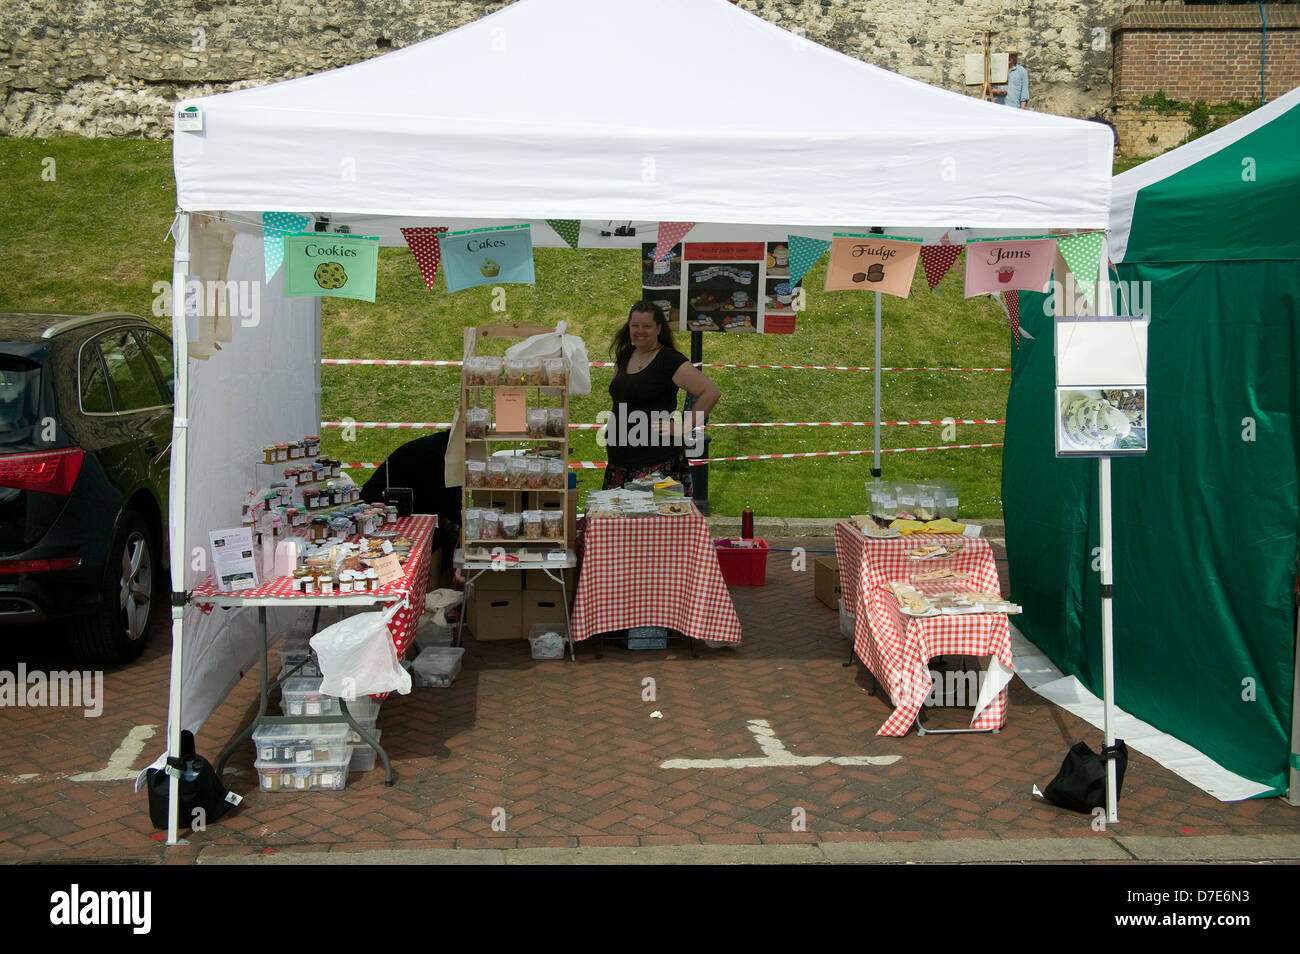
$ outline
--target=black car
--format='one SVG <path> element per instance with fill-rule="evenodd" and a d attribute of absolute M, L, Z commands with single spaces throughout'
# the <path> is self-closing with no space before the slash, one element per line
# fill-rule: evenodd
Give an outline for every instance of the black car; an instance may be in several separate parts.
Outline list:
<path fill-rule="evenodd" d="M 0 314 L 0 627 L 33 624 L 65 626 L 75 651 L 86 661 L 126 662 L 144 650 L 155 603 L 166 602 L 163 570 L 172 423 L 173 354 L 171 341 L 143 318 L 121 312 L 92 315 Z"/>

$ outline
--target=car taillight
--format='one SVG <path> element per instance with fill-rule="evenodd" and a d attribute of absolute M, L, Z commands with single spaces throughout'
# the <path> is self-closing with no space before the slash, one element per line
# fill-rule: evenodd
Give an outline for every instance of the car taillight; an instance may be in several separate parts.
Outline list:
<path fill-rule="evenodd" d="M 81 562 L 81 557 L 75 555 L 56 558 L 52 558 L 17 560 L 0 560 L 0 575 L 7 574 L 35 572 L 46 572 L 72 568 L 78 566 Z"/>
<path fill-rule="evenodd" d="M 82 465 L 84 453 L 79 447 L 69 447 L 50 451 L 16 454 L 0 455 L 0 486 L 66 496 L 71 493 Z"/>

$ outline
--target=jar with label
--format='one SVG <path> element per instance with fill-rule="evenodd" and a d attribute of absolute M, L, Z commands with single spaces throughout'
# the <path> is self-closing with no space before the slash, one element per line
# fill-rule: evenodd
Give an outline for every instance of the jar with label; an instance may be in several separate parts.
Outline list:
<path fill-rule="evenodd" d="M 546 476 L 545 482 L 547 489 L 565 490 L 565 481 L 567 468 L 564 461 L 554 458 L 545 460 Z"/>
<path fill-rule="evenodd" d="M 559 540 L 564 539 L 564 512 L 559 510 L 548 510 L 543 512 L 543 534 L 546 539 Z"/>
<path fill-rule="evenodd" d="M 525 540 L 538 540 L 543 539 L 543 512 L 539 510 L 529 510 L 522 513 Z"/>
<path fill-rule="evenodd" d="M 338 591 L 340 594 L 353 592 L 353 581 L 354 583 L 353 571 L 347 570 L 343 570 L 338 573 Z"/>
<path fill-rule="evenodd" d="M 327 596 L 335 594 L 335 589 L 333 576 L 327 573 L 319 576 L 317 582 L 317 586 L 321 595 Z"/>
<path fill-rule="evenodd" d="M 522 516 L 518 513 L 505 513 L 500 516 L 501 532 L 502 538 L 511 540 L 518 539 L 521 533 L 522 527 Z"/>
<path fill-rule="evenodd" d="M 288 443 L 280 442 L 275 443 L 276 461 L 279 462 L 286 462 L 288 459 Z"/>
<path fill-rule="evenodd" d="M 550 358 L 545 360 L 546 382 L 549 387 L 563 387 L 567 386 L 568 373 L 563 358 Z"/>
<path fill-rule="evenodd" d="M 276 450 L 274 444 L 263 445 L 262 451 L 263 449 L 264 458 L 263 462 L 267 464 L 272 464 L 276 462 Z"/>
<path fill-rule="evenodd" d="M 540 438 L 546 436 L 547 420 L 547 409 L 543 408 L 529 408 L 527 411 L 527 435 L 530 437 Z"/>
<path fill-rule="evenodd" d="M 282 503 L 286 502 L 292 498 L 292 491 L 287 481 L 276 481 L 271 483 L 270 488 L 276 493 L 278 501 Z"/>
<path fill-rule="evenodd" d="M 281 790 L 281 770 L 277 768 L 264 768 L 259 770 L 260 774 L 260 790 L 273 792 Z"/>
<path fill-rule="evenodd" d="M 546 434 L 548 437 L 563 438 L 567 430 L 566 425 L 565 412 L 563 408 L 547 408 Z"/>
<path fill-rule="evenodd" d="M 311 787 L 312 771 L 311 767 L 302 766 L 294 768 L 293 783 L 293 790 L 309 790 Z"/>
<path fill-rule="evenodd" d="M 379 575 L 377 570 L 370 568 L 365 571 L 367 591 L 373 591 L 379 589 Z"/>
<path fill-rule="evenodd" d="M 319 442 L 320 440 L 318 435 L 308 435 L 303 438 L 305 457 L 316 457 L 319 453 Z"/>
<path fill-rule="evenodd" d="M 504 489 L 507 485 L 507 470 L 506 459 L 502 457 L 491 457 L 487 462 L 487 479 L 486 486 L 490 489 Z"/>
<path fill-rule="evenodd" d="M 303 455 L 303 451 L 301 445 L 295 441 L 293 442 L 288 442 L 288 456 L 290 460 L 300 459 Z"/>
<path fill-rule="evenodd" d="M 527 461 L 524 457 L 507 457 L 507 461 L 508 486 L 513 489 L 523 489 L 525 485 L 527 472 Z"/>
<path fill-rule="evenodd" d="M 468 460 L 466 463 L 466 486 L 471 489 L 484 487 L 486 483 L 486 475 L 487 465 L 485 461 L 477 460 Z"/>
<path fill-rule="evenodd" d="M 482 521 L 482 510 L 478 508 L 466 508 L 465 514 L 464 536 L 467 541 L 481 539 Z"/>
<path fill-rule="evenodd" d="M 500 536 L 500 513 L 494 509 L 485 509 L 482 513 L 482 534 L 481 539 L 487 540 L 496 539 Z"/>
<path fill-rule="evenodd" d="M 466 413 L 466 439 L 485 439 L 490 428 L 492 415 L 489 409 L 481 407 L 470 407 Z"/>
<path fill-rule="evenodd" d="M 545 462 L 540 458 L 536 457 L 526 458 L 526 463 L 527 471 L 525 485 L 527 489 L 542 489 L 545 477 Z"/>
<path fill-rule="evenodd" d="M 522 386 L 525 382 L 525 363 L 523 359 L 507 359 L 504 364 L 504 383 L 509 386 Z"/>
<path fill-rule="evenodd" d="M 544 385 L 545 381 L 545 371 L 542 359 L 538 358 L 528 358 L 524 360 L 524 384 L 531 387 Z"/>
<path fill-rule="evenodd" d="M 398 518 L 398 508 L 394 505 L 388 505 L 384 508 L 385 524 L 392 525 L 396 523 Z"/>
<path fill-rule="evenodd" d="M 341 461 L 331 458 L 330 460 L 331 472 L 332 476 L 337 477 L 341 475 Z"/>
<path fill-rule="evenodd" d="M 311 465 L 311 471 L 310 478 L 312 483 L 319 483 L 324 479 L 325 467 L 320 461 L 314 461 Z"/>

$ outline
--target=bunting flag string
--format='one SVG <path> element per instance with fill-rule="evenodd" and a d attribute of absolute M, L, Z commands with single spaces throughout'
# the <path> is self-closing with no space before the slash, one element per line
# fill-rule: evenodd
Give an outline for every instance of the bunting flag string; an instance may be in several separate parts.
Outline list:
<path fill-rule="evenodd" d="M 284 260 L 284 236 L 297 234 L 313 219 L 309 216 L 295 213 L 279 212 L 263 212 L 262 217 L 264 248 L 264 260 L 265 280 L 268 285 L 279 270 Z"/>
<path fill-rule="evenodd" d="M 1083 293 L 1090 308 L 1095 302 L 1102 245 L 1104 241 L 1104 233 L 1099 231 L 1058 238 L 1057 245 L 1062 257 Z"/>
<path fill-rule="evenodd" d="M 800 282 L 807 273 L 822 257 L 831 246 L 830 241 L 789 234 L 787 241 L 790 275 L 789 281 L 792 287 Z"/>
<path fill-rule="evenodd" d="M 922 263 L 928 286 L 930 290 L 935 291 L 939 283 L 960 256 L 964 246 L 960 244 L 951 244 L 946 232 L 938 246 L 923 246 L 920 253 Z"/>
<path fill-rule="evenodd" d="M 434 226 L 432 227 L 419 227 L 401 228 L 402 235 L 416 260 L 429 292 L 433 292 L 441 257 L 440 244 L 435 236 L 448 231 L 448 227 Z"/>
<path fill-rule="evenodd" d="M 653 259 L 656 262 L 662 261 L 671 251 L 676 244 L 695 226 L 695 222 L 659 222 L 658 236 L 655 247 Z"/>
<path fill-rule="evenodd" d="M 554 219 L 546 219 L 547 224 L 562 238 L 571 249 L 578 250 L 580 231 L 580 220 Z"/>

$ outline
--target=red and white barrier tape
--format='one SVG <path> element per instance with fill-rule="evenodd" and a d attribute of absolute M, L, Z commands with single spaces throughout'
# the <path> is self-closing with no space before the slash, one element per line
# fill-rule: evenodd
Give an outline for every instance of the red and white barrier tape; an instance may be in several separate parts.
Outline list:
<path fill-rule="evenodd" d="M 809 452 L 739 456 L 701 459 L 687 462 L 692 466 L 702 466 L 710 463 L 738 461 L 804 458 L 834 456 L 853 456 L 874 454 L 873 450 L 851 450 L 847 451 Z M 993 448 L 1003 447 L 1004 443 L 982 443 L 901 448 L 882 448 L 881 453 L 915 452 L 937 450 Z M 605 469 L 608 465 L 603 461 L 569 461 L 568 466 L 572 469 Z M 342 469 L 377 469 L 380 465 L 376 463 L 341 463 Z"/>
<path fill-rule="evenodd" d="M 872 421 L 820 421 L 816 422 L 722 422 L 709 424 L 706 428 L 801 427 L 827 426 L 833 427 L 874 426 Z M 357 422 L 323 421 L 321 427 L 331 429 L 350 427 L 364 429 L 442 429 L 451 427 L 451 422 Z M 881 421 L 881 426 L 941 426 L 949 424 L 1006 424 L 1006 419 L 944 419 L 939 420 Z M 604 425 L 592 423 L 567 424 L 569 430 L 600 430 Z"/>
<path fill-rule="evenodd" d="M 321 358 L 322 365 L 415 366 L 460 367 L 463 361 L 441 360 L 342 359 L 332 358 Z M 719 363 L 696 363 L 696 367 L 750 369 L 856 371 L 875 371 L 874 366 L 813 366 Z M 984 372 L 1010 372 L 1010 367 L 882 367 L 881 371 L 961 371 Z M 589 362 L 590 367 L 607 368 L 616 366 L 610 362 Z"/>

